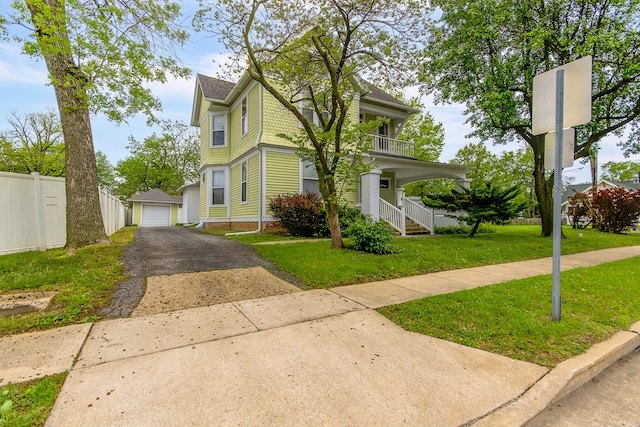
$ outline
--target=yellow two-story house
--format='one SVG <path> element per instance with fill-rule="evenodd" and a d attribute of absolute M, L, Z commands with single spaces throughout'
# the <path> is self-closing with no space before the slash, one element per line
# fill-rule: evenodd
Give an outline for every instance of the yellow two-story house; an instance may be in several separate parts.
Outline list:
<path fill-rule="evenodd" d="M 298 119 L 260 85 L 245 75 L 237 84 L 197 74 L 191 121 L 191 125 L 200 128 L 199 222 L 208 228 L 254 231 L 263 231 L 273 222 L 268 209 L 269 200 L 276 195 L 318 190 L 317 177 L 314 166 L 300 159 L 293 144 L 277 135 L 282 134 L 293 135 L 300 131 Z M 388 119 L 372 137 L 372 150 L 365 154 L 365 161 L 375 167 L 360 176 L 356 191 L 347 193 L 343 202 L 359 207 L 362 212 L 376 219 L 386 220 L 403 235 L 406 218 L 410 218 L 433 233 L 433 212 L 405 198 L 403 187 L 412 182 L 436 178 L 452 178 L 461 186 L 467 185 L 466 172 L 469 168 L 465 166 L 420 161 L 414 158 L 413 142 L 396 140 L 396 136 L 406 120 L 418 111 L 371 85 L 366 85 L 356 96 L 351 106 L 355 120 L 368 121 L 381 117 Z M 194 194 L 199 191 L 192 187 Z"/>

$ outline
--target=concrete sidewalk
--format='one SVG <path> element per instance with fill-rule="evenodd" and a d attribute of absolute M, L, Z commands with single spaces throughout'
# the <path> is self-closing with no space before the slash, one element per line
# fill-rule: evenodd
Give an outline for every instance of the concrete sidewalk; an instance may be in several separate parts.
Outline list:
<path fill-rule="evenodd" d="M 496 414 L 510 414 L 503 425 L 513 425 L 514 417 L 536 410 L 545 399 L 538 396 L 525 408 L 506 404 L 512 401 L 527 401 L 528 389 L 537 390 L 552 377 L 563 388 L 572 375 L 555 376 L 542 367 L 402 330 L 369 308 L 551 272 L 551 258 L 445 272 L 325 290 L 316 290 L 133 318 L 113 320 L 66 329 L 71 344 L 49 335 L 60 334 L 59 330 L 0 339 L 0 384 L 71 370 L 47 425 L 201 425 L 205 424 L 280 425 L 312 424 L 317 425 L 391 425 L 403 423 L 417 425 L 458 425 L 477 420 L 492 426 L 500 424 Z M 640 247 L 628 247 L 563 256 L 563 269 L 592 265 L 640 255 Z M 616 343 L 618 354 L 640 344 L 638 334 L 630 332 Z M 38 352 L 41 361 L 28 359 L 30 342 L 44 344 Z M 52 353 L 62 362 L 51 368 Z M 570 372 L 585 374 L 574 366 Z"/>

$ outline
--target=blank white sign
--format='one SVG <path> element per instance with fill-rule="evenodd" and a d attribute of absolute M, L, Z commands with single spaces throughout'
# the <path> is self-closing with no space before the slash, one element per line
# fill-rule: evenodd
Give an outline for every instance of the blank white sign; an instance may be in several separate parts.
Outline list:
<path fill-rule="evenodd" d="M 574 127 L 589 122 L 591 118 L 592 72 L 592 56 L 587 56 L 536 76 L 533 81 L 533 92 L 532 133 L 536 135 L 556 131 L 556 71 L 564 69 L 564 115 L 563 128 Z"/>
<path fill-rule="evenodd" d="M 563 139 L 562 168 L 571 167 L 574 162 L 575 134 L 575 129 L 571 128 L 563 129 Z M 555 132 L 545 134 L 545 151 L 544 168 L 548 170 L 553 170 L 555 167 Z"/>

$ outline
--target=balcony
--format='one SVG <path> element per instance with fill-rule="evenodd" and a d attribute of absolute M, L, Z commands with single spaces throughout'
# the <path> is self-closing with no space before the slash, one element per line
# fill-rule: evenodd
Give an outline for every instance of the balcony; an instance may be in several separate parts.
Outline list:
<path fill-rule="evenodd" d="M 373 138 L 373 147 L 371 151 L 377 153 L 386 154 L 403 157 L 414 158 L 414 143 L 409 141 L 404 141 L 391 138 L 385 136 L 375 135 Z"/>

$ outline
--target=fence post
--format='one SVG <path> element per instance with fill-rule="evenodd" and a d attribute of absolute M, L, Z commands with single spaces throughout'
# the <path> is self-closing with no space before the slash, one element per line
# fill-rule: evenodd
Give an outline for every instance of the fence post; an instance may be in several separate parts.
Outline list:
<path fill-rule="evenodd" d="M 34 194 L 36 224 L 35 223 L 36 228 L 38 247 L 39 250 L 42 251 L 46 250 L 45 234 L 44 223 L 44 212 L 42 196 L 42 192 L 40 178 L 40 174 L 36 172 L 30 173 L 34 178 Z"/>

